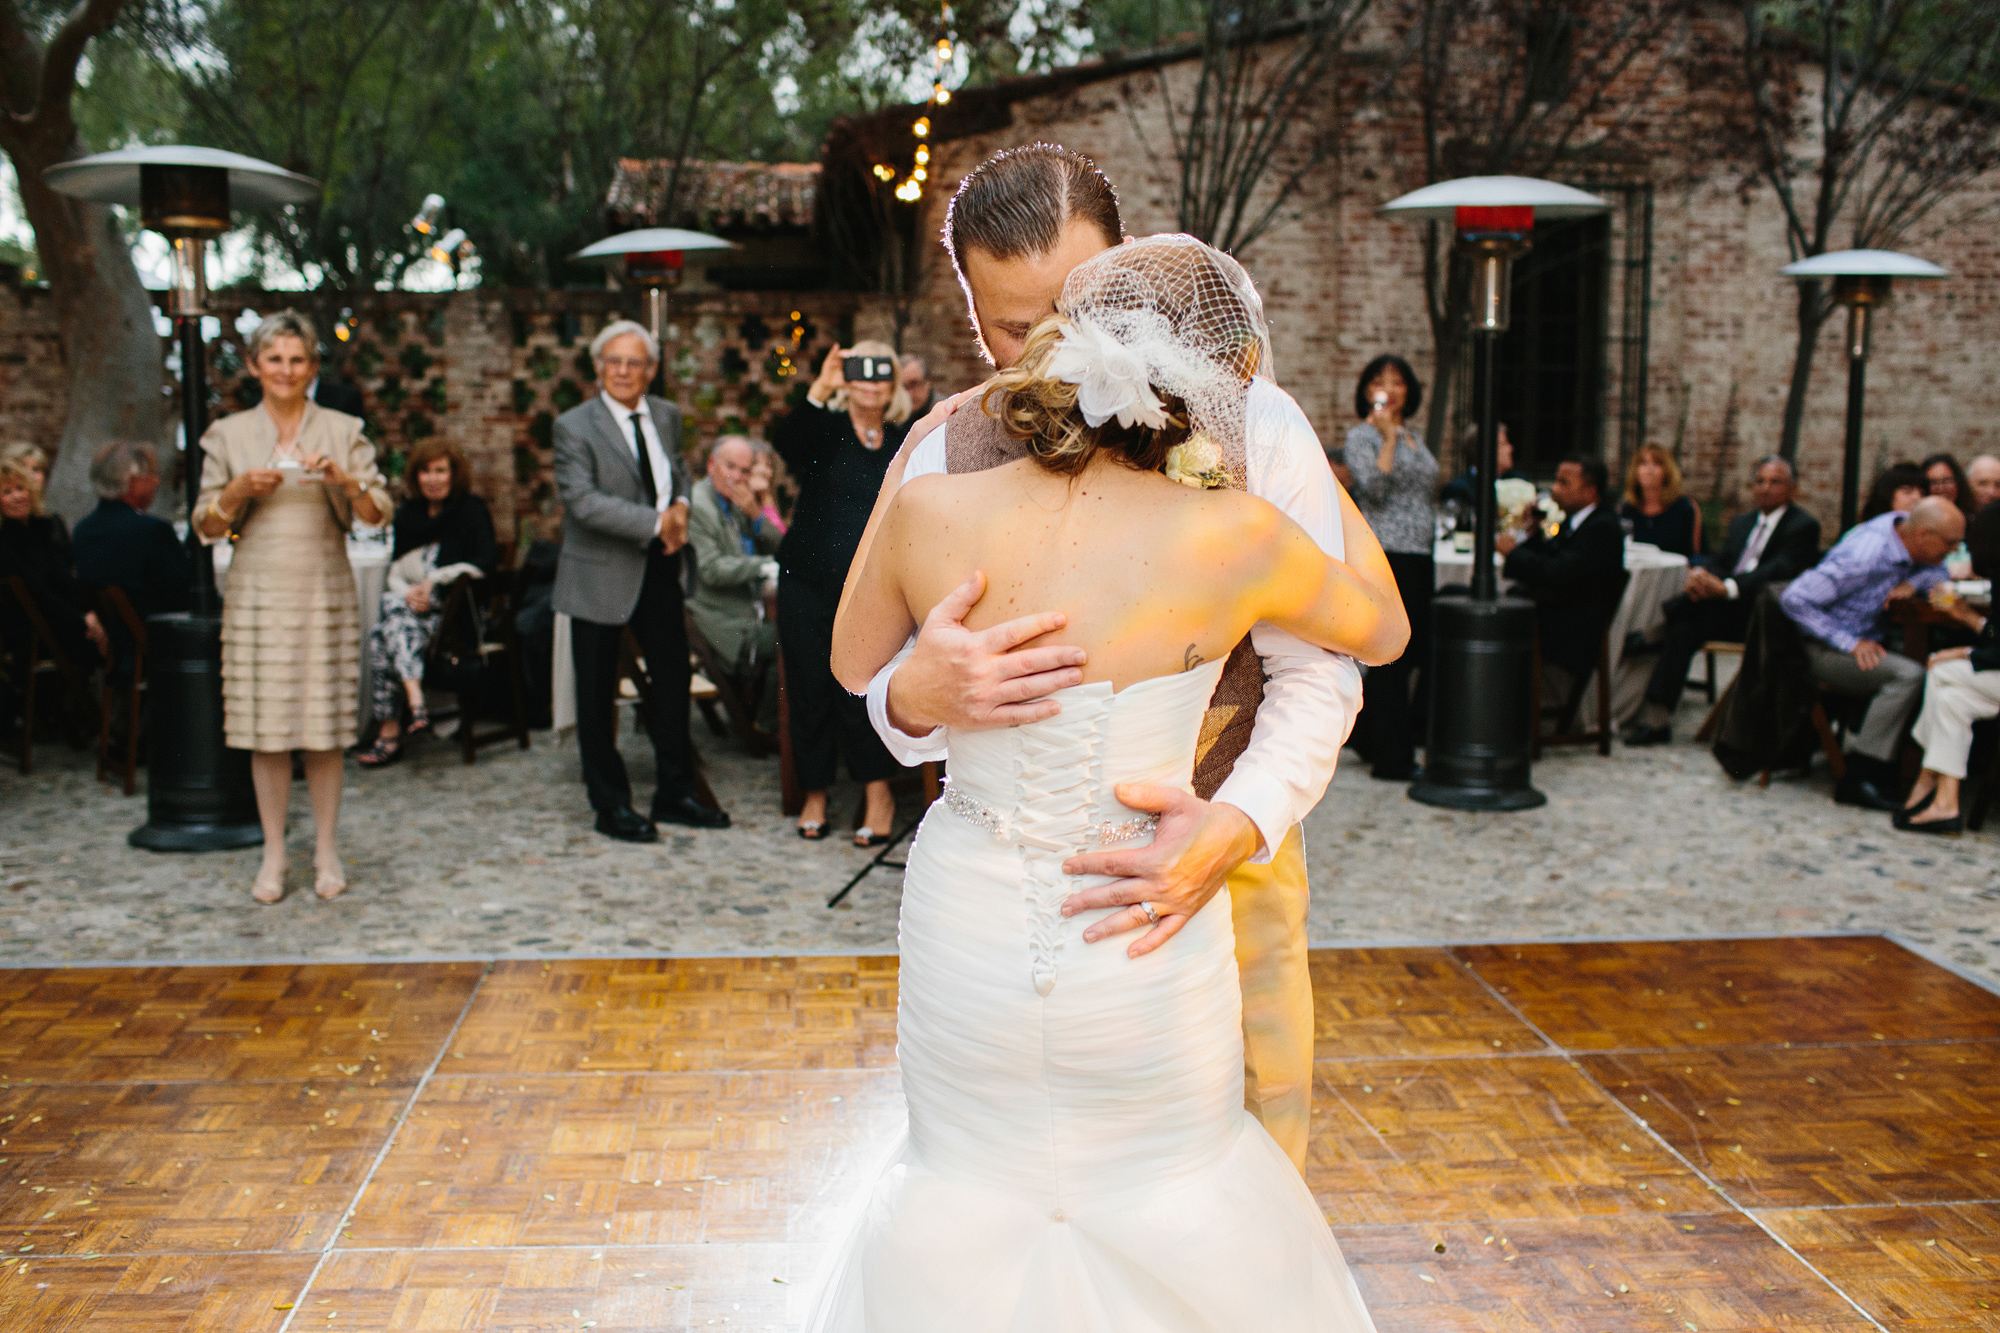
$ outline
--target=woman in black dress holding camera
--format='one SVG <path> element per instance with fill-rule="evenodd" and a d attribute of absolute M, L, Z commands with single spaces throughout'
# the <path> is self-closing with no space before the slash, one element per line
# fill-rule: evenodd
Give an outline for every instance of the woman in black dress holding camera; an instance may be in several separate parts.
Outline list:
<path fill-rule="evenodd" d="M 888 780 L 900 769 L 868 721 L 865 701 L 847 693 L 833 677 L 830 662 L 834 618 L 851 560 L 872 511 L 884 476 L 907 433 L 911 401 L 896 377 L 896 354 L 886 343 L 867 341 L 830 351 L 804 402 L 773 426 L 770 440 L 798 484 L 799 498 L 790 528 L 778 552 L 780 575 L 777 616 L 796 778 L 806 795 L 797 830 L 810 841 L 826 836 L 828 791 L 843 753 L 853 779 L 865 785 L 867 811 L 854 840 L 861 846 L 880 845 L 890 837 L 895 807 Z M 850 357 L 867 378 L 848 379 L 842 363 Z"/>

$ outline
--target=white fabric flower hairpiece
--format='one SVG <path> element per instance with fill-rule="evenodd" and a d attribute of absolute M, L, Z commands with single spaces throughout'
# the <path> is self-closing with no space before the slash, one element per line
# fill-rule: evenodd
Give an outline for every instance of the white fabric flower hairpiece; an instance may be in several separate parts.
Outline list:
<path fill-rule="evenodd" d="M 1115 417 L 1124 428 L 1139 425 L 1155 429 L 1165 428 L 1168 419 L 1164 406 L 1150 384 L 1147 360 L 1142 349 L 1124 344 L 1089 318 L 1075 317 L 1065 320 L 1061 340 L 1049 363 L 1047 373 L 1054 379 L 1077 385 L 1077 404 L 1089 426 L 1096 428 Z"/>

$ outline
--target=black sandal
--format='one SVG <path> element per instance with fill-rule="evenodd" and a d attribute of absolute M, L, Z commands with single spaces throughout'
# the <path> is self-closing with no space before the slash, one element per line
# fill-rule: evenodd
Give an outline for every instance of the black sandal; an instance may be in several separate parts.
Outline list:
<path fill-rule="evenodd" d="M 827 836 L 827 831 L 824 821 L 803 821 L 796 826 L 797 835 L 802 839 L 811 841 L 822 840 Z"/>
<path fill-rule="evenodd" d="M 402 758 L 402 737 L 390 737 L 379 734 L 367 749 L 355 753 L 355 763 L 364 768 L 375 768 L 386 767 Z"/>
<path fill-rule="evenodd" d="M 415 704 L 410 707 L 411 719 L 401 738 L 406 742 L 423 733 L 431 731 L 432 722 L 426 706 L 422 704 Z"/>

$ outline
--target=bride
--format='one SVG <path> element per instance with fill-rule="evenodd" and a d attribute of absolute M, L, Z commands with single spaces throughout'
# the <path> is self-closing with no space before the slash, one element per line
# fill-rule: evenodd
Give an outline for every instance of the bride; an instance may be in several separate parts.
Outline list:
<path fill-rule="evenodd" d="M 984 471 L 914 479 L 897 491 L 835 627 L 835 674 L 864 681 L 890 659 L 936 602 L 978 570 L 989 580 L 971 627 L 1046 605 L 1065 608 L 1065 640 L 1088 651 L 1083 684 L 1056 693 L 1062 712 L 1043 723 L 950 736 L 951 782 L 912 846 L 903 891 L 898 1049 L 910 1129 L 832 1261 L 807 1328 L 828 1333 L 1127 1333 L 1208 1330 L 1371 1332 L 1372 1324 L 1323 1218 L 1287 1156 L 1243 1108 L 1239 989 L 1227 903 L 1200 912 L 1165 946 L 1139 958 L 1081 935 L 1105 911 L 1063 917 L 1062 900 L 1085 883 L 1060 871 L 1066 856 L 1150 837 L 1150 822 L 1116 800 L 1119 783 L 1188 786 L 1203 714 L 1229 652 L 1259 620 L 1371 664 L 1395 659 L 1409 633 L 1400 603 L 1328 556 L 1274 506 L 1225 485 L 1241 474 L 1248 381 L 1269 360 L 1248 279 L 1235 261 L 1186 237 L 1157 237 L 1113 248 L 1079 266 L 1014 367 L 1001 373 L 983 401 L 1027 456 Z"/>

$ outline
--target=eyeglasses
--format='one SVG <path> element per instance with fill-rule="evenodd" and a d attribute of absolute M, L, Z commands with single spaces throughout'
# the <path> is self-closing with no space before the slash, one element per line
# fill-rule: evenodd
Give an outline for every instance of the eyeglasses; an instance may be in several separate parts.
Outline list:
<path fill-rule="evenodd" d="M 599 362 L 601 370 L 617 372 L 622 371 L 643 372 L 649 369 L 653 363 L 649 359 L 620 357 L 602 357 Z"/>

